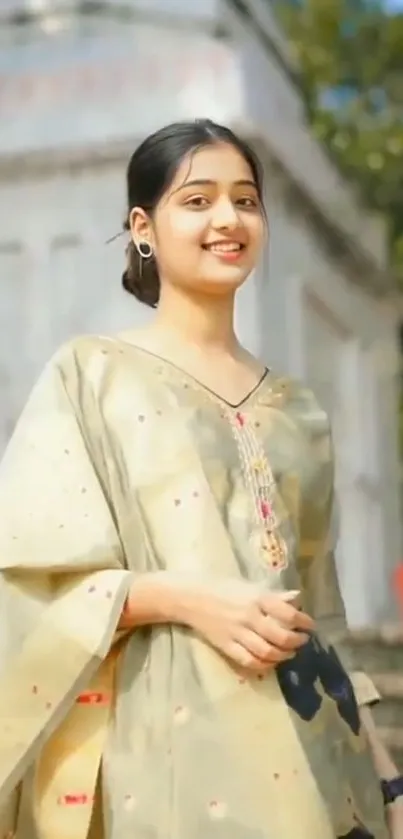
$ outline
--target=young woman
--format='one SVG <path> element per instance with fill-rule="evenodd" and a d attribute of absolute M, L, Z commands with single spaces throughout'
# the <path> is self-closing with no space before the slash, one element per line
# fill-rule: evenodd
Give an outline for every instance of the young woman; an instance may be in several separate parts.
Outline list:
<path fill-rule="evenodd" d="M 401 790 L 397 770 L 378 742 L 368 706 L 379 697 L 368 678 L 353 666 L 340 642 L 346 627 L 329 533 L 333 491 L 333 458 L 328 419 L 307 387 L 278 376 L 239 345 L 233 327 L 234 296 L 256 264 L 267 230 L 260 165 L 249 147 L 229 130 L 206 121 L 170 125 L 149 138 L 133 154 L 128 169 L 128 264 L 122 280 L 126 290 L 158 310 L 151 326 L 112 338 L 93 336 L 76 339 L 56 353 L 34 390 L 4 457 L 0 485 L 0 546 L 3 643 L 0 700 L 0 778 L 3 835 L 23 839 L 301 839 L 397 839 L 402 833 L 399 799 L 385 807 L 381 781 L 394 779 L 396 786 L 382 784 L 386 801 Z"/>

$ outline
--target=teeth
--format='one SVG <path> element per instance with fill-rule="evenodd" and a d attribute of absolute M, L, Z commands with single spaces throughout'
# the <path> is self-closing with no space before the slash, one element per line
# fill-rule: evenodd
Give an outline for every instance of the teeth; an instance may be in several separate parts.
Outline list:
<path fill-rule="evenodd" d="M 241 245 L 238 243 L 224 243 L 208 246 L 208 250 L 219 252 L 232 252 L 241 250 Z"/>

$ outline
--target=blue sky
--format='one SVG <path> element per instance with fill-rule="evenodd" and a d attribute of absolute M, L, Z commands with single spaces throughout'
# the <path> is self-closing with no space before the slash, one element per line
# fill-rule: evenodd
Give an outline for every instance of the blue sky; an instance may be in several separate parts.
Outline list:
<path fill-rule="evenodd" d="M 390 8 L 391 10 L 402 9 L 403 11 L 403 0 L 383 0 L 383 3 L 386 8 Z"/>

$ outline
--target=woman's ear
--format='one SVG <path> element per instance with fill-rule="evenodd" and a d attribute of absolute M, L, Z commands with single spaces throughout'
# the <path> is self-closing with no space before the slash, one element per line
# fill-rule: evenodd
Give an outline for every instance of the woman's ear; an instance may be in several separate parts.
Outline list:
<path fill-rule="evenodd" d="M 147 213 L 141 207 L 135 207 L 130 211 L 129 218 L 129 225 L 132 238 L 135 244 L 147 242 L 152 248 L 152 232 L 151 221 Z"/>

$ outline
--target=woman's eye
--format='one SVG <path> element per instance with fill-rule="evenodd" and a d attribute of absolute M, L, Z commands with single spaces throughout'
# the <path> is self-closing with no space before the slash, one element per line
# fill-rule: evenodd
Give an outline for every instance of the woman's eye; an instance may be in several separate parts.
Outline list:
<path fill-rule="evenodd" d="M 257 208 L 258 206 L 258 202 L 256 199 L 249 196 L 244 196 L 246 197 L 239 198 L 237 203 L 243 207 L 248 209 L 251 208 Z"/>
<path fill-rule="evenodd" d="M 185 202 L 186 206 L 191 206 L 198 208 L 203 208 L 209 205 L 209 203 L 208 199 L 204 196 L 195 196 L 190 198 Z"/>

